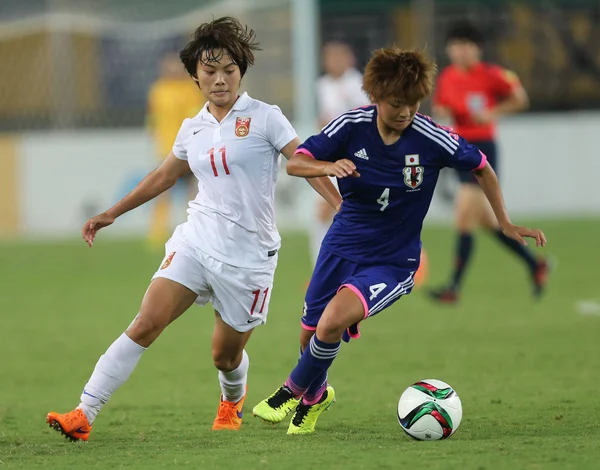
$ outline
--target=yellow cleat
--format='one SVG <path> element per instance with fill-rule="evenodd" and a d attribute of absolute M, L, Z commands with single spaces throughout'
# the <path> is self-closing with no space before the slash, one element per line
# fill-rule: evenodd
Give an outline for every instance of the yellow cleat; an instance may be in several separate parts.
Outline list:
<path fill-rule="evenodd" d="M 296 409 L 288 428 L 287 434 L 308 434 L 314 432 L 316 423 L 319 416 L 331 406 L 335 401 L 335 392 L 332 386 L 328 386 L 321 399 L 319 402 L 313 405 L 307 405 L 301 402 Z"/>
<path fill-rule="evenodd" d="M 282 386 L 268 398 L 262 401 L 253 408 L 253 414 L 268 423 L 279 423 L 293 410 L 298 406 L 300 399 L 295 397 L 289 388 L 285 386 Z"/>

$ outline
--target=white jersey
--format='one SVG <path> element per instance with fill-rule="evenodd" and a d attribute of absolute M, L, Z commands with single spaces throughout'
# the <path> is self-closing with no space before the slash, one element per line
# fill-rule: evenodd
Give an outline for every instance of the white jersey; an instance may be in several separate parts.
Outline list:
<path fill-rule="evenodd" d="M 278 107 L 251 98 L 245 93 L 240 96 L 227 116 L 219 123 L 213 115 L 208 113 L 208 102 L 196 117 L 184 120 L 172 149 L 176 157 L 187 161 L 198 181 L 198 196 L 189 204 L 187 221 L 183 225 L 181 232 L 191 246 L 220 261 L 237 267 L 250 268 L 264 267 L 280 247 L 281 240 L 275 222 L 274 197 L 281 149 L 296 137 L 296 132 Z"/>
<path fill-rule="evenodd" d="M 357 70 L 353 68 L 348 70 L 340 78 L 334 78 L 328 75 L 321 76 L 317 82 L 317 93 L 320 120 L 328 122 L 337 116 L 351 109 L 371 104 L 367 94 L 362 90 L 362 74 Z"/>

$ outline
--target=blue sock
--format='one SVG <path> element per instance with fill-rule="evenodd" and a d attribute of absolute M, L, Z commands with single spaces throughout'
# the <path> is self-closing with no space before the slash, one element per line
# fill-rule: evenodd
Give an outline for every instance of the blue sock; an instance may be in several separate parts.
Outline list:
<path fill-rule="evenodd" d="M 314 404 L 320 400 L 324 392 L 327 388 L 328 384 L 327 380 L 328 376 L 327 372 L 322 373 L 314 380 L 305 393 L 303 397 L 303 402 L 306 404 Z M 299 362 L 302 357 L 303 353 L 302 348 L 300 348 Z"/>
<path fill-rule="evenodd" d="M 290 375 L 285 384 L 292 392 L 297 397 L 303 396 L 307 391 L 313 382 L 322 382 L 318 384 L 322 387 L 323 378 L 339 351 L 341 342 L 331 343 L 326 343 L 319 340 L 315 334 L 311 339 L 308 346 L 303 353 L 297 365 Z"/>
<path fill-rule="evenodd" d="M 303 397 L 303 402 L 308 405 L 311 405 L 318 402 L 327 388 L 328 384 L 328 376 L 327 372 L 323 372 L 314 380 L 305 393 Z"/>

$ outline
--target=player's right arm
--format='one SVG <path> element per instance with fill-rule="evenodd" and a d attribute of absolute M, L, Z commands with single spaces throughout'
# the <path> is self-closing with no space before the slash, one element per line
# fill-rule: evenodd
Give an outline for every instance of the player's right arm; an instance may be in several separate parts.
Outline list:
<path fill-rule="evenodd" d="M 102 228 L 110 225 L 120 216 L 136 208 L 153 199 L 176 184 L 178 179 L 191 171 L 187 159 L 186 141 L 190 135 L 189 119 L 185 119 L 177 136 L 173 149 L 159 167 L 151 172 L 128 194 L 111 208 L 87 221 L 82 229 L 82 237 L 91 248 L 97 232 Z"/>
<path fill-rule="evenodd" d="M 127 195 L 108 210 L 88 220 L 83 227 L 82 232 L 82 237 L 90 247 L 92 246 L 97 232 L 102 228 L 110 225 L 120 216 L 136 208 L 153 199 L 174 185 L 180 177 L 190 172 L 190 168 L 187 161 L 179 159 L 171 152 L 159 167 L 151 172 Z"/>
<path fill-rule="evenodd" d="M 296 152 L 289 160 L 286 166 L 286 170 L 289 175 L 308 178 L 327 176 L 342 178 L 350 176 L 357 177 L 361 175 L 356 171 L 356 167 L 352 161 L 347 159 L 342 159 L 335 162 L 325 162 L 316 160 L 315 158 L 302 153 Z"/>
<path fill-rule="evenodd" d="M 350 120 L 360 118 L 355 111 L 353 117 L 346 117 L 347 113 L 341 115 L 324 127 L 320 134 L 311 137 L 301 144 L 286 165 L 286 170 L 289 175 L 307 178 L 330 176 L 341 178 L 351 176 L 360 177 L 355 165 L 351 160 L 339 157 L 343 154 L 345 141 L 349 131 Z"/>

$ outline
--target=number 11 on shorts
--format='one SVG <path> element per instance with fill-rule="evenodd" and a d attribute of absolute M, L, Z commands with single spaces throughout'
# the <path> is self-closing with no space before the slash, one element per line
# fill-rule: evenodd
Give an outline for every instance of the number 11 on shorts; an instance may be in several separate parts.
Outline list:
<path fill-rule="evenodd" d="M 257 305 L 261 296 L 261 290 L 259 289 L 252 292 L 253 296 L 254 294 L 254 299 L 250 311 L 250 315 L 254 315 Z M 260 308 L 259 312 L 257 313 L 262 314 L 265 306 L 268 295 L 269 290 L 269 286 L 262 291 L 262 300 Z"/>

